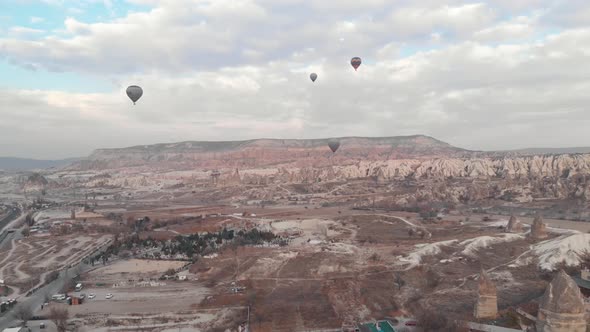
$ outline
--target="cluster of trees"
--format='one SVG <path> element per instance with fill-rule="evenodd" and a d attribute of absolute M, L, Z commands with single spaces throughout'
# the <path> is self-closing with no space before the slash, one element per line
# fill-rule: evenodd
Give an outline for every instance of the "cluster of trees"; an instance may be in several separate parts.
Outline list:
<path fill-rule="evenodd" d="M 115 213 L 111 212 L 104 216 L 108 219 L 115 221 L 122 222 L 123 220 L 123 215 L 120 213 Z"/>
<path fill-rule="evenodd" d="M 421 211 L 419 214 L 419 215 L 423 220 L 432 219 L 438 216 L 438 212 L 434 210 L 428 210 L 426 211 Z"/>
<path fill-rule="evenodd" d="M 111 256 L 118 255 L 121 250 L 126 250 L 154 248 L 160 248 L 159 252 L 154 253 L 154 257 L 158 258 L 162 255 L 175 255 L 179 254 L 187 257 L 192 258 L 198 255 L 202 256 L 211 254 L 220 249 L 223 245 L 228 244 L 235 246 L 239 246 L 258 245 L 266 243 L 276 243 L 282 246 L 286 245 L 287 241 L 277 236 L 273 233 L 269 231 L 261 231 L 257 229 L 253 229 L 246 231 L 241 230 L 237 232 L 225 228 L 218 232 L 200 234 L 196 233 L 186 236 L 179 235 L 170 240 L 140 239 L 137 234 L 121 239 L 117 235 L 111 245 L 102 253 L 90 258 L 90 262 L 93 266 L 95 262 L 100 261 L 104 264 L 109 260 Z"/>

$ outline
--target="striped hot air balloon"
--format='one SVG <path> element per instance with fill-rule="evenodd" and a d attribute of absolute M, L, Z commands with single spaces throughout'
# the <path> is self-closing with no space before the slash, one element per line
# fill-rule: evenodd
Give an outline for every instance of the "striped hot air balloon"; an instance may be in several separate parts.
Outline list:
<path fill-rule="evenodd" d="M 351 60 L 351 64 L 352 66 L 355 70 L 356 71 L 360 65 L 361 65 L 362 61 L 360 57 L 353 57 Z"/>

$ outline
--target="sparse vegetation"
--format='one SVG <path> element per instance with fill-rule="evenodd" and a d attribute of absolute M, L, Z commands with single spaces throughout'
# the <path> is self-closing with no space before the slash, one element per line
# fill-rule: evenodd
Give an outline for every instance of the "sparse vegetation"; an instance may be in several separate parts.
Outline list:
<path fill-rule="evenodd" d="M 21 321 L 23 326 L 26 326 L 27 323 L 31 318 L 33 314 L 32 309 L 28 306 L 23 303 L 18 305 L 17 305 L 12 314 L 14 318 Z"/>
<path fill-rule="evenodd" d="M 406 284 L 405 280 L 404 280 L 399 272 L 396 272 L 394 275 L 394 284 L 397 286 L 398 290 L 402 290 L 400 289 Z"/>
<path fill-rule="evenodd" d="M 445 312 L 425 309 L 422 309 L 416 316 L 420 325 L 424 331 L 441 332 L 455 332 L 466 331 L 448 318 L 448 316 Z"/>
<path fill-rule="evenodd" d="M 69 313 L 67 309 L 66 308 L 62 308 L 52 307 L 49 312 L 48 317 L 48 319 L 52 321 L 55 325 L 57 329 L 58 332 L 65 332 L 67 328 L 67 321 L 69 318 Z"/>

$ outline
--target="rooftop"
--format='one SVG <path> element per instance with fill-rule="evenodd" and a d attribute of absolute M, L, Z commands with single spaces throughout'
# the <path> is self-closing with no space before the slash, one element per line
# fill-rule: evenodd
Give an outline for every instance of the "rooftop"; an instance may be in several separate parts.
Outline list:
<path fill-rule="evenodd" d="M 395 332 L 395 330 L 392 326 L 388 321 L 380 321 L 376 323 L 378 324 L 373 323 L 369 323 L 361 324 L 360 326 L 360 330 L 364 332 Z"/>
<path fill-rule="evenodd" d="M 572 276 L 572 278 L 576 283 L 579 287 L 586 289 L 590 289 L 590 281 L 588 280 L 582 279 L 581 277 L 577 276 Z"/>

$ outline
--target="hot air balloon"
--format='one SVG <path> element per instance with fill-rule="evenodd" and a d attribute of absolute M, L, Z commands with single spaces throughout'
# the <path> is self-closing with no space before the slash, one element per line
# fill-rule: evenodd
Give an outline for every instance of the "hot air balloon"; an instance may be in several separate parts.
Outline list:
<path fill-rule="evenodd" d="M 360 57 L 353 57 L 351 60 L 351 64 L 352 66 L 355 70 L 356 71 L 360 65 L 361 65 L 362 61 Z"/>
<path fill-rule="evenodd" d="M 310 76 L 310 80 L 311 78 L 312 82 L 315 82 L 318 76 L 316 73 L 311 73 Z"/>
<path fill-rule="evenodd" d="M 129 86 L 126 91 L 127 96 L 133 101 L 134 105 L 140 99 L 143 94 L 143 91 L 141 87 L 134 85 L 130 86 Z"/>
<path fill-rule="evenodd" d="M 340 145 L 340 142 L 337 140 L 332 139 L 328 141 L 328 145 L 332 152 L 335 153 L 338 149 Z"/>

